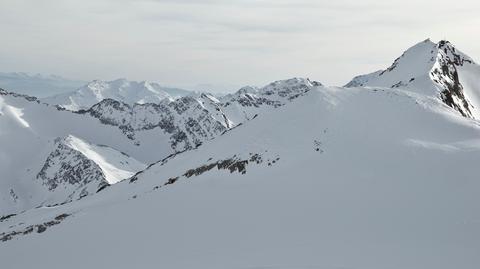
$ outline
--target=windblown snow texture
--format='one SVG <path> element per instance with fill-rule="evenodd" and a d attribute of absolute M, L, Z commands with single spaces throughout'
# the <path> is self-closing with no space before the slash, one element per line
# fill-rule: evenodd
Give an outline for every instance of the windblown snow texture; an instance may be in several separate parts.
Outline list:
<path fill-rule="evenodd" d="M 218 98 L 204 92 L 153 103 L 134 104 L 113 98 L 103 99 L 89 107 L 75 112 L 44 104 L 36 98 L 0 91 L 0 171 L 7 171 L 0 179 L 0 262 L 5 268 L 29 268 L 41 265 L 46 268 L 126 268 L 139 267 L 193 268 L 304 268 L 477 269 L 480 264 L 480 201 L 477 163 L 480 158 L 479 85 L 479 67 L 447 41 L 436 43 L 426 40 L 409 49 L 388 69 L 356 78 L 345 87 L 325 87 L 321 83 L 301 78 L 277 81 L 261 88 L 245 87 L 234 93 Z"/>
<path fill-rule="evenodd" d="M 397 59 L 394 62 L 389 68 L 366 75 L 357 76 L 345 86 L 348 87 L 376 87 L 403 88 L 425 94 L 438 96 L 444 103 L 457 111 L 465 117 L 476 118 L 480 118 L 480 100 L 478 95 L 480 92 L 480 84 L 471 82 L 480 80 L 480 68 L 472 59 L 461 52 L 453 46 L 450 42 L 442 40 L 438 43 L 434 43 L 428 39 L 409 49 Z"/>

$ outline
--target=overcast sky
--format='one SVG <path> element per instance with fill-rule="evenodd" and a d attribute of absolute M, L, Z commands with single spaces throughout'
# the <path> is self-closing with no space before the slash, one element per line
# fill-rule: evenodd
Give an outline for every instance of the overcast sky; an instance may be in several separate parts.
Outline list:
<path fill-rule="evenodd" d="M 134 80 L 152 80 L 162 84 L 189 87 L 202 84 L 212 84 L 217 89 L 233 90 L 244 85 L 262 85 L 275 80 L 293 77 L 308 77 L 328 85 L 343 85 L 356 75 L 386 67 L 407 48 L 429 37 L 434 41 L 447 39 L 476 60 L 480 62 L 480 1 L 466 0 L 445 1 L 441 0 L 390 0 L 386 1 L 360 0 L 315 1 L 311 0 L 139 0 L 0 0 L 0 72 L 19 71 L 58 75 L 81 80 L 126 78 Z"/>

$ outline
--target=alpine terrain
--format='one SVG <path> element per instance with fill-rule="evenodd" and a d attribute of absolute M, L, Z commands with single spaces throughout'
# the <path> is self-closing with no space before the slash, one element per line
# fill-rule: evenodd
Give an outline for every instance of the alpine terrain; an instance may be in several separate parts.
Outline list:
<path fill-rule="evenodd" d="M 305 77 L 276 81 L 262 87 L 247 87 L 220 97 L 205 92 L 173 93 L 154 84 L 121 81 L 105 82 L 95 81 L 74 92 L 42 99 L 5 90 L 0 91 L 0 262 L 1 268 L 210 268 L 281 268 L 476 269 L 480 264 L 480 185 L 477 164 L 480 158 L 480 66 L 448 41 L 433 42 L 428 39 L 410 48 L 387 69 L 356 77 L 343 87 L 329 87 Z"/>
<path fill-rule="evenodd" d="M 118 79 L 113 81 L 105 81 L 95 80 L 73 91 L 60 94 L 44 98 L 43 101 L 69 110 L 76 111 L 83 109 L 87 109 L 93 105 L 105 99 L 114 99 L 132 105 L 136 103 L 144 104 L 145 103 L 157 103 L 165 99 L 172 100 L 187 95 L 191 92 L 185 90 L 160 86 L 158 83 L 143 81 L 142 82 L 130 81 L 123 79 Z"/>

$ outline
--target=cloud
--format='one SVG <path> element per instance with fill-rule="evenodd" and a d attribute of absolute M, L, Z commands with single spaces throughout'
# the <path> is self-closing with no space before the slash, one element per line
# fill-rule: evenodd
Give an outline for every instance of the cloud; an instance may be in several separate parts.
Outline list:
<path fill-rule="evenodd" d="M 408 47 L 428 37 L 435 39 L 448 38 L 474 58 L 480 58 L 480 38 L 473 34 L 480 22 L 476 13 L 480 8 L 480 3 L 468 0 L 457 0 L 454 5 L 447 5 L 434 0 L 393 0 L 389 1 L 369 0 L 340 0 L 332 1 L 310 0 L 84 0 L 1 0 L 0 5 L 0 33 L 3 41 L 0 47 L 0 71 L 26 71 L 36 73 L 52 73 L 85 80 L 96 78 L 109 79 L 120 77 L 142 80 L 146 79 L 172 85 L 187 84 L 210 84 L 225 85 L 262 84 L 273 80 L 297 76 L 310 77 L 328 84 L 342 85 L 353 76 L 386 67 Z"/>

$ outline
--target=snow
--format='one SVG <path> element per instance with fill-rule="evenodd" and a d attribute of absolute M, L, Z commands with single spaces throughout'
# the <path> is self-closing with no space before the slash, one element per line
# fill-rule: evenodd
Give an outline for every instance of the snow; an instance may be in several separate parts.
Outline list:
<path fill-rule="evenodd" d="M 164 99 L 171 100 L 190 94 L 190 92 L 185 90 L 173 88 L 163 87 L 156 83 L 144 81 L 140 82 L 133 81 L 129 81 L 125 79 L 116 79 L 118 80 L 108 81 L 95 80 L 80 88 L 74 91 L 44 98 L 43 101 L 50 104 L 59 105 L 64 108 L 69 110 L 76 111 L 89 108 L 95 104 L 105 99 L 113 99 L 131 105 L 137 103 L 141 104 L 148 103 L 158 103 Z"/>
<path fill-rule="evenodd" d="M 275 110 L 271 110 L 192 151 L 188 151 L 169 160 L 152 166 L 139 175 L 135 183 L 122 181 L 96 195 L 60 207 L 31 210 L 0 224 L 5 228 L 22 222 L 37 223 L 62 213 L 74 213 L 73 217 L 41 234 L 26 235 L 0 244 L 0 257 L 4 266 L 11 268 L 31 267 L 33 261 L 42 261 L 42 266 L 58 268 L 67 266 L 71 268 L 157 266 L 172 268 L 410 268 L 452 268 L 473 269 L 478 267 L 480 245 L 478 180 L 476 162 L 480 156 L 478 145 L 480 126 L 479 122 L 459 116 L 436 98 L 397 89 L 331 88 L 317 87 L 304 96 Z M 200 175 L 187 178 L 181 175 L 189 169 L 235 156 L 240 159 L 250 158 L 251 153 L 261 154 L 263 162 L 248 162 L 245 174 L 215 168 Z M 446 151 L 412 145 L 412 141 L 425 145 L 462 145 L 469 150 Z M 155 189 L 173 176 L 180 176 L 176 183 Z M 38 248 L 38 246 L 63 246 L 59 248 Z M 29 253 L 29 259 L 22 259 L 24 253 Z M 54 252 L 55 259 L 46 259 Z"/>
<path fill-rule="evenodd" d="M 104 125 L 94 116 L 65 111 L 10 95 L 0 95 L 0 118 L 0 171 L 7 171 L 6 177 L 0 177 L 0 193 L 2 214 L 13 208 L 19 214 L 0 221 L 0 233 L 13 233 L 14 238 L 0 243 L 0 266 L 8 268 L 30 268 L 40 265 L 46 268 L 116 268 L 149 267 L 182 268 L 281 268 L 476 269 L 480 264 L 480 200 L 477 162 L 480 158 L 480 122 L 477 117 L 464 117 L 441 99 L 430 74 L 444 52 L 430 50 L 438 46 L 427 39 L 410 49 L 383 75 L 363 76 L 349 87 L 324 87 L 320 83 L 301 78 L 277 81 L 260 88 L 246 87 L 235 93 L 216 98 L 208 94 L 196 94 L 171 102 L 163 99 L 161 105 L 130 105 L 108 101 L 98 104 L 95 111 L 110 122 Z M 101 174 L 86 186 L 92 195 L 64 204 L 36 203 L 54 195 L 66 195 L 61 191 L 51 194 L 32 182 L 48 155 L 53 156 L 54 164 L 46 172 L 54 174 L 66 164 L 82 163 L 89 176 Z M 170 137 L 158 127 L 147 129 L 165 115 L 171 116 L 171 126 L 199 127 L 200 133 L 212 126 L 223 127 L 207 135 L 202 144 L 181 152 L 172 152 Z M 479 96 L 477 67 L 473 62 L 456 67 L 466 96 L 475 107 Z M 71 216 L 44 231 L 23 234 L 29 226 L 50 222 L 65 212 Z M 129 123 L 135 133 L 135 140 L 129 139 L 113 122 Z M 103 176 L 112 185 L 100 191 L 95 180 Z M 18 109 L 16 115 L 30 124 L 26 129 L 10 111 L 10 106 Z M 74 188 L 75 197 L 83 190 L 65 183 L 63 189 Z M 60 145 L 68 145 L 66 150 L 54 151 Z M 192 131 L 189 138 L 203 137 Z M 11 189 L 21 198 L 14 200 Z M 203 119 L 199 126 L 192 119 Z M 454 95 L 457 104 L 463 101 Z"/>
<path fill-rule="evenodd" d="M 104 181 L 113 184 L 131 176 L 146 166 L 143 165 L 158 161 L 176 152 L 193 149 L 202 143 L 215 138 L 264 112 L 283 106 L 309 91 L 319 83 L 300 78 L 277 81 L 246 95 L 242 90 L 221 100 L 205 93 L 198 93 L 172 101 L 163 99 L 159 104 L 136 104 L 132 106 L 112 99 L 105 99 L 93 106 L 89 110 L 77 113 L 59 110 L 31 97 L 0 91 L 5 108 L 16 107 L 20 113 L 0 118 L 0 136 L 1 160 L 0 167 L 5 176 L 0 179 L 0 189 L 1 199 L 0 214 L 8 214 L 30 209 L 42 205 L 69 202 L 95 193 L 102 185 Z M 29 129 L 19 122 L 18 117 L 29 124 Z"/>
<path fill-rule="evenodd" d="M 409 90 L 432 96 L 436 96 L 466 117 L 478 118 L 480 115 L 480 86 L 480 67 L 469 57 L 457 49 L 450 42 L 443 40 L 437 43 L 434 43 L 428 39 L 410 48 L 401 55 L 389 68 L 369 74 L 356 77 L 345 86 L 348 87 L 356 87 L 360 86 L 371 87 L 403 88 Z M 459 93 L 457 87 L 461 88 Z"/>
<path fill-rule="evenodd" d="M 131 177 L 137 172 L 146 168 L 147 166 L 130 157 L 117 151 L 105 146 L 101 146 L 90 144 L 70 134 L 66 139 L 66 143 L 74 149 L 80 152 L 98 165 L 99 165 L 103 172 L 105 177 L 109 184 L 114 184 L 124 179 Z"/>
<path fill-rule="evenodd" d="M 82 140 L 89 145 L 83 153 L 90 157 L 95 156 L 98 163 L 102 166 L 109 181 L 114 182 L 127 177 L 141 169 L 147 164 L 172 153 L 168 138 L 162 130 L 158 129 L 142 132 L 137 138 L 144 143 L 139 143 L 126 137 L 118 127 L 103 124 L 96 119 L 86 115 L 77 114 L 67 111 L 59 111 L 53 107 L 40 104 L 35 101 L 29 101 L 22 97 L 0 94 L 0 215 L 22 211 L 36 206 L 53 195 L 57 197 L 68 196 L 70 189 L 65 186 L 65 192 L 56 194 L 52 193 L 36 178 L 49 156 L 55 149 L 54 141 L 58 138 L 64 138 L 70 135 Z M 127 153 L 131 158 L 123 158 L 129 162 L 120 163 L 124 155 L 119 152 Z M 109 145 L 107 148 L 95 145 Z M 16 196 L 16 199 L 9 193 L 13 192 Z M 116 168 L 121 168 L 117 172 Z"/>
<path fill-rule="evenodd" d="M 465 65 L 459 68 L 459 76 L 460 82 L 463 86 L 464 91 L 467 98 L 474 104 L 473 115 L 475 118 L 480 119 L 480 66 L 473 64 L 469 65 Z"/>
<path fill-rule="evenodd" d="M 22 126 L 26 128 L 29 128 L 30 126 L 27 121 L 26 121 L 22 118 L 23 114 L 22 109 L 13 106 L 5 105 L 4 106 L 3 101 L 0 96 L 0 113 L 3 114 L 8 117 L 9 116 Z"/>
<path fill-rule="evenodd" d="M 403 53 L 388 69 L 357 77 L 350 84 L 353 86 L 388 87 L 395 85 L 400 82 L 406 85 L 412 78 L 415 79 L 412 83 L 417 83 L 427 78 L 431 69 L 436 62 L 436 57 L 438 50 L 437 45 L 428 39 L 415 45 Z M 422 85 L 423 87 L 419 87 L 425 94 L 432 94 L 434 89 L 432 84 L 430 87 L 424 87 L 427 85 Z"/>

